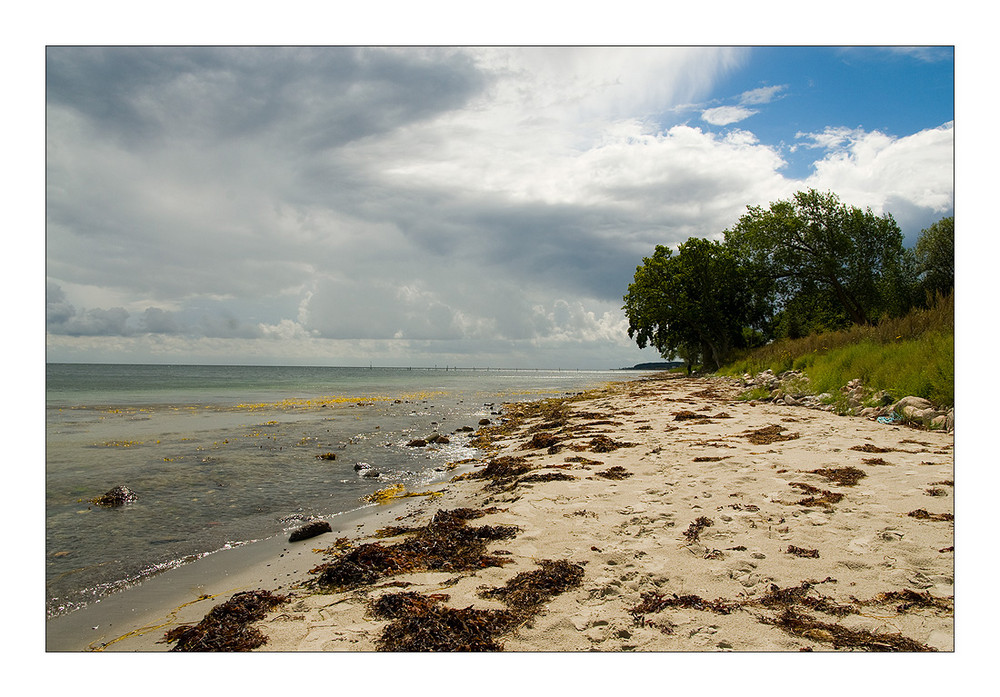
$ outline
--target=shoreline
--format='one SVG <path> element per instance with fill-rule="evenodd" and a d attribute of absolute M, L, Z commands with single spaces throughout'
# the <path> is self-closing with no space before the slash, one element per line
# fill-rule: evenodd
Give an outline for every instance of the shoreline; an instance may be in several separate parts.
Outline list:
<path fill-rule="evenodd" d="M 198 578 L 222 552 L 161 575 L 164 579 L 187 568 L 191 579 L 173 576 L 176 594 L 141 618 L 122 615 L 97 642 L 109 642 L 140 626 L 148 629 L 105 646 L 107 651 L 164 651 L 163 632 L 178 623 L 198 621 L 235 586 L 292 592 L 293 598 L 255 625 L 269 640 L 259 651 L 372 651 L 389 622 L 371 617 L 369 601 L 398 590 L 445 597 L 448 608 L 504 609 L 503 601 L 483 597 L 483 588 L 500 588 L 517 575 L 537 570 L 539 560 L 564 560 L 583 569 L 581 583 L 548 599 L 537 613 L 497 639 L 508 652 L 641 651 L 765 651 L 882 650 L 891 634 L 912 641 L 901 650 L 954 651 L 954 519 L 954 464 L 954 434 L 923 431 L 793 406 L 735 401 L 734 382 L 721 378 L 657 377 L 621 383 L 562 402 L 569 408 L 558 424 L 530 415 L 513 429 L 494 429 L 498 451 L 472 469 L 481 473 L 486 462 L 503 456 L 521 458 L 532 474 L 503 481 L 465 479 L 432 485 L 444 495 L 363 509 L 358 519 L 331 520 L 335 532 L 290 545 L 285 534 L 247 553 L 261 554 L 244 573 L 208 581 Z M 325 559 L 312 551 L 345 536 L 360 545 L 389 520 L 423 525 L 435 511 L 464 507 L 493 511 L 469 525 L 518 526 L 518 534 L 488 547 L 508 553 L 510 564 L 460 572 L 422 571 L 386 576 L 375 583 L 323 595 L 290 588 Z M 54 648 L 54 637 L 47 637 L 49 650 L 85 651 L 87 646 Z M 605 450 L 594 445 L 601 436 L 620 446 Z M 156 577 L 122 595 L 154 584 Z M 620 477 L 602 476 L 615 468 Z"/>

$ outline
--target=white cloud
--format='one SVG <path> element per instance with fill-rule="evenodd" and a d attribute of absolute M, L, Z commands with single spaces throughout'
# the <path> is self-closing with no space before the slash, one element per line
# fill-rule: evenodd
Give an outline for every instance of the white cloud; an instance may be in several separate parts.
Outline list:
<path fill-rule="evenodd" d="M 759 112 L 740 106 L 722 106 L 708 109 L 702 112 L 701 117 L 705 122 L 719 126 L 726 125 L 744 120 Z"/>
<path fill-rule="evenodd" d="M 808 138 L 817 146 L 831 151 L 815 164 L 815 173 L 804 182 L 808 186 L 835 191 L 845 201 L 882 211 L 889 200 L 902 201 L 942 215 L 954 207 L 954 123 L 950 122 L 937 128 L 927 129 L 906 137 L 892 137 L 877 131 L 867 132 L 860 129 L 829 128 L 818 134 L 802 134 L 802 138 Z"/>
<path fill-rule="evenodd" d="M 767 86 L 747 91 L 742 93 L 739 100 L 741 104 L 766 104 L 771 102 L 780 93 L 784 91 L 787 87 L 786 85 L 779 85 L 775 86 Z"/>

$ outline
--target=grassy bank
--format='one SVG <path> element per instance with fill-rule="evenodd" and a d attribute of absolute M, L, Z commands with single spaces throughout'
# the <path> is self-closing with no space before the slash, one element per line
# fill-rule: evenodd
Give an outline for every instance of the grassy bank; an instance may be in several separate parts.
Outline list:
<path fill-rule="evenodd" d="M 954 301 L 952 295 L 938 300 L 931 308 L 916 310 L 901 318 L 886 319 L 874 326 L 857 326 L 841 331 L 818 334 L 793 340 L 781 340 L 752 351 L 722 369 L 719 374 L 730 375 L 755 374 L 770 368 L 776 373 L 791 369 L 800 370 L 809 377 L 812 389 L 818 393 L 835 392 L 852 379 L 859 378 L 868 388 L 886 391 L 898 398 L 909 395 L 921 396 L 941 406 L 954 404 Z"/>

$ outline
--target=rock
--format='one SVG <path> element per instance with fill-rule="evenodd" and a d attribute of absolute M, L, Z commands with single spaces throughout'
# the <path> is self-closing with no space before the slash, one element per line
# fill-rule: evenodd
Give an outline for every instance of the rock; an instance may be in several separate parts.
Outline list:
<path fill-rule="evenodd" d="M 118 485 L 99 497 L 92 499 L 91 502 L 97 505 L 107 507 L 116 507 L 131 503 L 138 499 L 134 491 L 123 485 Z"/>
<path fill-rule="evenodd" d="M 793 406 L 797 406 L 800 404 L 798 400 L 786 393 L 783 400 L 786 405 Z"/>
<path fill-rule="evenodd" d="M 409 447 L 424 447 L 427 445 L 427 441 L 424 439 L 418 438 L 410 441 L 406 444 Z"/>
<path fill-rule="evenodd" d="M 907 396 L 897 402 L 893 405 L 893 410 L 903 415 L 903 409 L 907 408 L 911 408 L 919 410 L 924 410 L 933 408 L 933 404 L 929 400 L 914 396 Z"/>
<path fill-rule="evenodd" d="M 482 418 L 484 419 L 479 420 L 478 424 L 481 426 L 490 425 L 491 421 L 487 418 Z"/>
<path fill-rule="evenodd" d="M 932 417 L 929 425 L 931 429 L 938 430 L 943 430 L 947 429 L 948 416 L 943 414 Z"/>
<path fill-rule="evenodd" d="M 336 454 L 331 452 L 327 452 L 316 456 L 317 459 L 319 459 L 331 461 L 336 460 Z"/>
<path fill-rule="evenodd" d="M 327 532 L 332 532 L 332 528 L 329 522 L 320 520 L 316 520 L 309 523 L 299 528 L 292 532 L 289 538 L 289 542 L 294 542 L 311 538 Z"/>
<path fill-rule="evenodd" d="M 368 469 L 372 468 L 370 464 L 365 462 L 359 462 L 354 465 L 354 470 L 359 471 Z"/>
<path fill-rule="evenodd" d="M 440 444 L 446 444 L 450 443 L 450 439 L 446 436 L 441 434 L 434 434 L 426 439 L 427 443 Z"/>
<path fill-rule="evenodd" d="M 380 472 L 374 469 L 367 469 L 362 476 L 365 478 L 380 478 L 381 474 Z"/>

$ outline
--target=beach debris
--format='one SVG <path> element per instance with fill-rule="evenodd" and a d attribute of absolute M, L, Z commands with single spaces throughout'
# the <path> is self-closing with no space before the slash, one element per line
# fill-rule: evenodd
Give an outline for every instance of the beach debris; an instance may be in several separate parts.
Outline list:
<path fill-rule="evenodd" d="M 862 461 L 865 464 L 876 466 L 885 466 L 893 464 L 881 458 L 863 458 Z"/>
<path fill-rule="evenodd" d="M 489 479 L 496 483 L 507 481 L 530 472 L 532 468 L 522 456 L 503 456 L 489 460 L 486 467 L 482 470 L 473 474 L 470 478 L 476 478 Z"/>
<path fill-rule="evenodd" d="M 623 480 L 629 477 L 633 474 L 621 466 L 613 466 L 606 470 L 595 473 L 595 476 L 611 480 Z"/>
<path fill-rule="evenodd" d="M 786 550 L 786 554 L 791 554 L 798 557 L 819 558 L 819 551 L 816 549 L 807 549 L 798 547 L 790 544 Z"/>
<path fill-rule="evenodd" d="M 287 597 L 264 590 L 238 592 L 227 601 L 212 608 L 200 622 L 194 625 L 182 625 L 167 631 L 161 643 L 177 642 L 171 651 L 197 651 L 220 652 L 250 651 L 267 643 L 267 637 L 251 624 L 263 619 L 270 610 L 287 601 Z"/>
<path fill-rule="evenodd" d="M 782 434 L 786 429 L 779 425 L 774 424 L 758 429 L 748 430 L 743 432 L 746 438 L 754 445 L 762 445 L 791 440 L 799 438 L 799 433 L 787 434 Z"/>
<path fill-rule="evenodd" d="M 315 457 L 318 459 L 332 461 L 336 460 L 336 454 L 331 452 L 325 452 L 327 453 L 320 454 Z"/>
<path fill-rule="evenodd" d="M 682 410 L 673 414 L 674 418 L 673 421 L 679 421 L 695 419 L 700 419 L 705 418 L 703 414 L 699 414 L 688 410 Z"/>
<path fill-rule="evenodd" d="M 557 595 L 580 585 L 584 576 L 583 566 L 564 560 L 543 560 L 536 563 L 542 568 L 537 570 L 522 572 L 512 578 L 502 587 L 480 591 L 480 597 L 500 600 L 516 613 L 523 616 L 537 612 L 541 606 Z"/>
<path fill-rule="evenodd" d="M 535 433 L 529 442 L 525 443 L 521 448 L 523 450 L 541 449 L 548 448 L 553 453 L 560 439 L 552 433 Z"/>
<path fill-rule="evenodd" d="M 641 602 L 630 610 L 636 625 L 661 628 L 645 617 L 668 608 L 681 608 L 727 614 L 743 609 L 753 609 L 763 612 L 755 615 L 758 622 L 777 627 L 794 636 L 813 641 L 831 644 L 834 649 L 853 649 L 878 652 L 889 651 L 922 652 L 937 650 L 899 633 L 888 634 L 860 628 L 849 628 L 835 622 L 822 621 L 810 613 L 820 613 L 837 618 L 861 614 L 865 607 L 895 604 L 896 613 L 903 613 L 915 609 L 930 609 L 936 612 L 953 613 L 953 600 L 907 590 L 882 593 L 865 602 L 852 597 L 850 604 L 838 603 L 833 598 L 817 593 L 815 586 L 825 583 L 835 583 L 836 579 L 828 577 L 822 581 L 803 581 L 800 585 L 784 588 L 772 584 L 766 594 L 758 597 L 707 601 L 696 595 L 670 596 L 654 591 L 641 593 Z"/>
<path fill-rule="evenodd" d="M 516 629 L 541 611 L 545 603 L 554 597 L 581 584 L 584 573 L 583 566 L 564 560 L 544 560 L 539 562 L 540 569 L 517 574 L 503 586 L 480 591 L 480 597 L 501 600 L 509 609 L 450 608 L 442 604 L 450 598 L 445 594 L 421 595 L 417 593 L 396 593 L 384 595 L 368 604 L 373 617 L 392 620 L 384 629 L 376 644 L 378 651 L 503 651 L 499 637 Z"/>
<path fill-rule="evenodd" d="M 839 468 L 823 468 L 809 471 L 809 473 L 821 476 L 842 486 L 854 486 L 863 478 L 867 476 L 865 472 L 857 468 L 848 466 Z"/>
<path fill-rule="evenodd" d="M 509 525 L 469 527 L 465 521 L 485 515 L 484 511 L 462 508 L 449 511 L 439 510 L 425 527 L 406 530 L 397 527 L 397 534 L 408 533 L 405 540 L 395 544 L 367 543 L 336 552 L 338 557 L 311 570 L 317 577 L 316 583 L 325 589 L 341 590 L 371 583 L 383 577 L 407 572 L 433 570 L 457 571 L 504 565 L 511 560 L 486 553 L 486 544 L 492 541 L 512 538 L 519 532 L 519 528 Z"/>
<path fill-rule="evenodd" d="M 94 504 L 105 507 L 118 507 L 127 504 L 133 503 L 138 498 L 135 492 L 126 486 L 119 485 L 114 487 L 102 495 L 90 500 Z"/>
<path fill-rule="evenodd" d="M 923 520 L 940 521 L 954 521 L 954 515 L 949 513 L 936 514 L 930 513 L 924 509 L 918 509 L 907 513 L 907 516 Z"/>
<path fill-rule="evenodd" d="M 578 479 L 576 477 L 562 472 L 548 472 L 531 474 L 519 479 L 517 483 L 530 483 L 554 481 L 566 481 Z"/>
<path fill-rule="evenodd" d="M 827 490 L 823 490 L 809 484 L 801 482 L 790 482 L 788 485 L 799 489 L 806 493 L 814 495 L 798 500 L 795 504 L 809 507 L 816 506 L 825 508 L 840 502 L 844 498 L 843 494 L 832 492 Z"/>
<path fill-rule="evenodd" d="M 294 542 L 312 538 L 328 532 L 332 532 L 332 528 L 329 522 L 322 520 L 317 520 L 308 523 L 298 528 L 291 533 L 289 537 L 289 542 Z"/>
<path fill-rule="evenodd" d="M 404 484 L 397 484 L 392 486 L 382 489 L 376 491 L 361 498 L 361 500 L 365 502 L 380 504 L 384 504 L 398 497 L 405 489 Z"/>
<path fill-rule="evenodd" d="M 633 443 L 616 441 L 607 436 L 600 435 L 593 438 L 589 444 L 591 451 L 597 453 L 607 453 L 612 452 L 620 448 L 633 447 L 637 444 Z"/>
<path fill-rule="evenodd" d="M 684 537 L 690 542 L 692 543 L 698 540 L 702 530 L 715 524 L 713 521 L 705 516 L 701 516 L 691 523 L 684 533 Z"/>
<path fill-rule="evenodd" d="M 868 443 L 861 445 L 853 446 L 849 449 L 851 450 L 869 453 L 886 453 L 896 450 L 893 448 L 884 448 Z"/>

